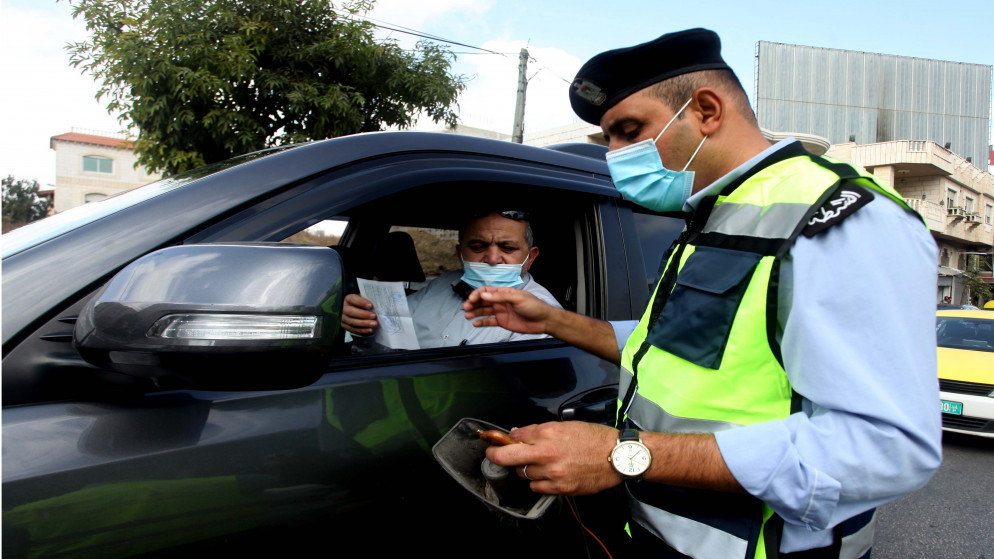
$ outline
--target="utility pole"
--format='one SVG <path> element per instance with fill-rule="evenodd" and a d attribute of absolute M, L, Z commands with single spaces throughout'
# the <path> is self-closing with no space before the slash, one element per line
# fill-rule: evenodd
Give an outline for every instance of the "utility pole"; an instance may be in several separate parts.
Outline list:
<path fill-rule="evenodd" d="M 519 77 L 516 104 L 512 137 L 512 142 L 517 143 L 523 143 L 524 118 L 527 81 L 526 75 L 528 56 L 527 48 L 522 48 L 520 52 L 519 71 Z"/>

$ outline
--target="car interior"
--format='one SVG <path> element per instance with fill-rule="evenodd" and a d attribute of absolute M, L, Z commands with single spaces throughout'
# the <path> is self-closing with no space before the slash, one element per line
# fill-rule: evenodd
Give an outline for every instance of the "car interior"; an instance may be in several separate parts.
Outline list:
<path fill-rule="evenodd" d="M 575 311 L 579 308 L 584 281 L 584 257 L 588 250 L 582 232 L 592 212 L 593 205 L 582 197 L 566 203 L 560 193 L 536 187 L 527 188 L 518 185 L 449 183 L 430 185 L 402 192 L 357 208 L 348 214 L 348 225 L 337 249 L 342 253 L 347 272 L 363 278 L 407 282 L 415 290 L 419 283 L 461 266 L 455 255 L 458 231 L 469 217 L 490 211 L 517 210 L 525 212 L 533 229 L 535 245 L 541 250 L 530 271 L 535 280 L 548 289 L 565 308 Z M 412 230 L 434 232 L 440 246 L 436 250 L 451 257 L 450 261 L 426 270 L 423 253 L 419 255 L 412 237 Z"/>
<path fill-rule="evenodd" d="M 565 309 L 586 313 L 592 304 L 587 294 L 595 291 L 589 282 L 595 281 L 596 262 L 603 261 L 594 253 L 601 248 L 592 245 L 589 239 L 599 238 L 589 231 L 597 222 L 593 198 L 579 193 L 564 200 L 563 191 L 534 186 L 473 182 L 434 183 L 410 189 L 361 205 L 333 217 L 348 222 L 338 244 L 331 247 L 341 254 L 347 278 L 347 291 L 356 292 L 355 278 L 404 282 L 408 295 L 443 273 L 462 267 L 455 253 L 459 230 L 468 218 L 491 211 L 516 210 L 525 212 L 532 227 L 535 245 L 541 252 L 529 271 L 534 279 L 551 292 Z"/>
<path fill-rule="evenodd" d="M 941 317 L 937 330 L 937 340 L 940 347 L 994 351 L 994 320 L 974 320 L 950 317 Z"/>

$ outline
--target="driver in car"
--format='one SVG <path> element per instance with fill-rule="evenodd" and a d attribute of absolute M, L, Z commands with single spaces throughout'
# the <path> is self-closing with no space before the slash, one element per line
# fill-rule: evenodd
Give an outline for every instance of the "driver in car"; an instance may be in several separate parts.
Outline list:
<path fill-rule="evenodd" d="M 463 269 L 446 273 L 432 280 L 422 289 L 408 296 L 408 302 L 420 347 L 427 348 L 504 342 L 546 338 L 546 334 L 525 334 L 512 332 L 503 328 L 473 328 L 473 320 L 467 320 L 463 308 L 464 299 L 475 289 L 483 286 L 512 287 L 526 291 L 552 306 L 562 308 L 550 292 L 536 282 L 528 272 L 539 255 L 539 248 L 533 244 L 533 233 L 525 212 L 516 210 L 490 212 L 473 218 L 461 229 L 455 254 L 463 261 Z M 357 294 L 348 294 L 344 300 L 342 320 L 342 328 L 354 335 L 371 335 L 378 325 L 377 316 L 370 301 Z"/>

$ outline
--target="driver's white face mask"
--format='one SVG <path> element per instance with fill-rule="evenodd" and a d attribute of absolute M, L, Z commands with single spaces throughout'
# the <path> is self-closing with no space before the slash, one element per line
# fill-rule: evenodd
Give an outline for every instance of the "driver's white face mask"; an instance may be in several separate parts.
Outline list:
<path fill-rule="evenodd" d="M 528 261 L 530 255 L 520 264 L 499 264 L 493 265 L 483 262 L 468 262 L 463 259 L 463 272 L 462 281 L 475 288 L 486 286 L 499 287 L 515 287 L 523 283 L 522 274 L 522 268 Z"/>

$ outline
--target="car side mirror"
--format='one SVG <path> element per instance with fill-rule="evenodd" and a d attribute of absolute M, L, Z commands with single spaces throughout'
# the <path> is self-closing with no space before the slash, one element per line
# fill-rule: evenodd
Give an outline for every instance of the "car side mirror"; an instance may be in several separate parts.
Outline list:
<path fill-rule="evenodd" d="M 339 332 L 343 296 L 342 264 L 338 253 L 327 247 L 281 243 L 220 243 L 169 247 L 143 256 L 119 272 L 85 305 L 75 325 L 74 343 L 83 358 L 92 364 L 126 374 L 151 378 L 158 387 L 222 390 L 283 389 L 304 386 L 316 380 L 326 369 Z"/>

